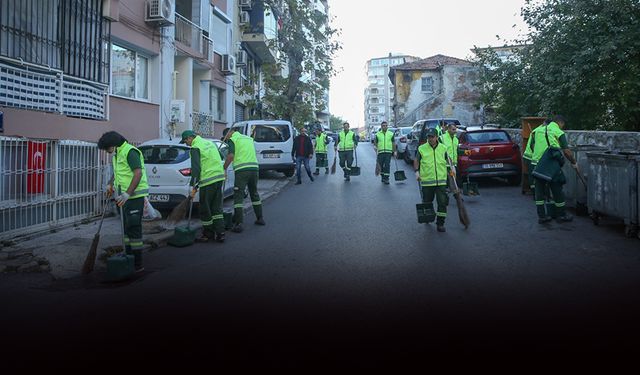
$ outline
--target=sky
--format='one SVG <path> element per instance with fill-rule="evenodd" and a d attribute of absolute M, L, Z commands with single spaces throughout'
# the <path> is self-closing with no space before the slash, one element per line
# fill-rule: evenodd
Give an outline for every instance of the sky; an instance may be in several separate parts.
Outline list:
<path fill-rule="evenodd" d="M 339 72 L 331 81 L 330 94 L 330 112 L 349 121 L 352 128 L 364 128 L 364 89 L 366 85 L 365 66 L 367 59 L 387 56 L 390 52 L 401 53 L 424 58 L 439 54 L 468 59 L 474 54 L 469 50 L 474 47 L 499 46 L 504 44 L 504 40 L 511 40 L 526 33 L 526 26 L 520 15 L 520 9 L 526 0 L 329 0 L 330 13 L 334 18 L 333 27 L 342 30 L 339 40 L 344 48 L 337 53 L 334 63 Z"/>

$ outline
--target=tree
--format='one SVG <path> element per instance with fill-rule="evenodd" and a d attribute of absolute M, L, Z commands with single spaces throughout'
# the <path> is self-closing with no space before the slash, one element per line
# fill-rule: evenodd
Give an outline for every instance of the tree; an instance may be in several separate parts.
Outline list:
<path fill-rule="evenodd" d="M 276 64 L 263 65 L 264 95 L 261 99 L 264 110 L 278 117 L 292 121 L 296 127 L 300 127 L 315 120 L 315 114 L 326 105 L 324 94 L 329 88 L 330 79 L 335 73 L 333 62 L 334 55 L 342 47 L 334 38 L 339 34 L 336 29 L 331 28 L 327 15 L 315 9 L 314 2 L 303 0 L 264 0 L 265 6 L 278 12 L 281 22 L 281 27 L 273 47 L 281 52 Z M 284 78 L 280 73 L 285 66 L 289 72 Z"/>
<path fill-rule="evenodd" d="M 494 107 L 498 118 L 508 123 L 518 123 L 519 116 L 534 115 L 564 114 L 568 118 L 569 126 L 574 128 L 612 130 L 640 130 L 640 3 L 636 0 L 526 0 L 521 12 L 530 30 L 524 40 L 514 42 L 525 46 L 516 52 L 512 59 L 501 61 L 490 51 L 479 54 L 477 62 L 486 68 L 481 80 L 483 104 Z"/>
<path fill-rule="evenodd" d="M 334 131 L 341 130 L 345 121 L 345 120 L 338 116 L 330 115 L 330 129 Z"/>

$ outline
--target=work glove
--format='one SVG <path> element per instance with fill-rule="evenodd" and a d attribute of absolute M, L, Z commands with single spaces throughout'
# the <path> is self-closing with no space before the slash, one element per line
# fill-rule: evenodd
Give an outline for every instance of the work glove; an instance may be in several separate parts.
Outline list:
<path fill-rule="evenodd" d="M 111 198 L 113 196 L 114 190 L 113 186 L 112 184 L 108 184 L 106 188 L 106 193 L 105 193 L 107 198 Z"/>
<path fill-rule="evenodd" d="M 117 206 L 120 207 L 124 206 L 124 205 L 128 200 L 130 197 L 130 195 L 129 194 L 125 192 L 115 198 Z"/>
<path fill-rule="evenodd" d="M 419 171 L 415 171 L 416 180 L 419 181 L 421 180 Z"/>
<path fill-rule="evenodd" d="M 198 190 L 197 187 L 193 187 L 190 194 L 191 199 L 195 199 L 194 198 Z"/>

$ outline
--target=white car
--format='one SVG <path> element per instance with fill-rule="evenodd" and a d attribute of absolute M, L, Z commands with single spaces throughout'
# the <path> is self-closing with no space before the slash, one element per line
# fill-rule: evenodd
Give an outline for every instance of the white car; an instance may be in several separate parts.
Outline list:
<path fill-rule="evenodd" d="M 293 146 L 293 139 L 296 135 L 295 129 L 289 121 L 281 120 L 249 120 L 234 124 L 233 128 L 245 135 L 250 136 L 254 139 L 254 145 L 259 166 L 259 170 L 272 170 L 282 172 L 288 177 L 292 177 L 295 172 L 295 165 L 291 160 L 291 154 Z"/>
<path fill-rule="evenodd" d="M 412 127 L 400 127 L 402 128 L 397 128 L 394 134 L 394 142 L 396 146 L 398 160 L 399 159 L 403 158 L 406 151 L 408 139 L 409 134 L 411 133 Z"/>
<path fill-rule="evenodd" d="M 191 189 L 189 185 L 191 174 L 190 147 L 185 144 L 179 144 L 180 138 L 171 140 L 167 139 L 158 139 L 145 142 L 138 147 L 143 155 L 149 188 L 149 200 L 155 208 L 171 208 L 183 201 L 188 195 Z M 227 170 L 227 179 L 224 186 L 224 198 L 233 195 L 234 175 L 232 163 Z M 228 146 L 217 139 L 207 139 L 214 142 L 221 152 L 223 164 L 228 151 Z M 194 203 L 199 202 L 199 194 L 195 194 Z"/>

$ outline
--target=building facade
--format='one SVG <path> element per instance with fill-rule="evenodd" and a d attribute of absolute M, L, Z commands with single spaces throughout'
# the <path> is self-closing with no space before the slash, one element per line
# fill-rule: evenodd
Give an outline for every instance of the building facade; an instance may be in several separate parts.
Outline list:
<path fill-rule="evenodd" d="M 379 127 L 382 121 L 386 121 L 393 127 L 395 123 L 395 117 L 391 107 L 394 93 L 392 82 L 389 79 L 389 71 L 391 67 L 417 60 L 416 57 L 399 54 L 390 54 L 386 57 L 376 58 L 368 60 L 365 67 L 365 71 L 367 76 L 367 86 L 364 91 L 364 113 L 365 133 L 370 134 L 377 127 Z"/>
<path fill-rule="evenodd" d="M 477 125 L 482 123 L 482 112 L 479 106 L 480 93 L 475 85 L 479 74 L 479 68 L 468 61 L 442 55 L 436 55 L 431 57 L 392 67 L 389 73 L 389 78 L 394 86 L 393 102 L 392 107 L 397 126 L 412 126 L 416 120 L 431 118 L 456 118 L 464 125 Z"/>

